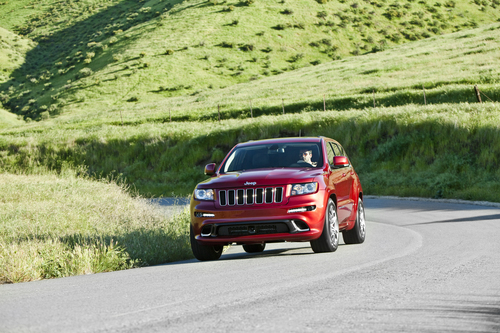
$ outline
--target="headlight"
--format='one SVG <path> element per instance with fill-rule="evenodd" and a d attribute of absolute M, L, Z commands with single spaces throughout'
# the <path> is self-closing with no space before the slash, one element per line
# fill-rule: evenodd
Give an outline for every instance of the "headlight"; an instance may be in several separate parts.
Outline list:
<path fill-rule="evenodd" d="M 292 186 L 291 195 L 299 195 L 308 194 L 316 192 L 318 187 L 318 183 L 316 182 L 311 182 L 313 183 L 297 184 L 293 184 Z"/>
<path fill-rule="evenodd" d="M 195 192 L 195 199 L 200 200 L 214 200 L 214 191 L 211 189 L 196 189 Z"/>

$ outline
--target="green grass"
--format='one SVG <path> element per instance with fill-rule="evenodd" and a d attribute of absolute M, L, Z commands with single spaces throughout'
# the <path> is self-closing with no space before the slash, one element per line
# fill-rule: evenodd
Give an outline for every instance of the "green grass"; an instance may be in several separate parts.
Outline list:
<path fill-rule="evenodd" d="M 17 116 L 5 110 L 0 107 L 0 130 L 1 130 L 5 128 L 9 128 L 23 125 L 25 121 L 19 120 Z"/>
<path fill-rule="evenodd" d="M 170 218 L 151 204 L 139 198 L 132 198 L 125 188 L 113 182 L 95 181 L 78 176 L 74 171 L 66 170 L 58 176 L 52 175 L 24 175 L 0 174 L 0 282 L 23 282 L 42 279 L 110 271 L 163 263 L 192 257 L 189 245 L 189 217 L 187 212 Z"/>
<path fill-rule="evenodd" d="M 48 0 L 38 0 L 0 6 L 0 17 L 7 19 L 5 27 L 30 38 L 39 44 L 27 53 L 24 65 L 13 72 L 10 79 L 3 84 L 0 90 L 5 91 L 12 87 L 10 93 L 3 96 L 3 103 L 10 111 L 32 119 L 45 119 L 48 111 L 52 116 L 68 112 L 93 113 L 112 107 L 126 108 L 128 101 L 137 101 L 142 104 L 165 100 L 165 98 L 195 94 L 205 91 L 205 95 L 217 95 L 217 89 L 307 67 L 319 62 L 326 63 L 336 59 L 383 50 L 399 44 L 461 30 L 497 21 L 500 14 L 495 2 L 473 3 L 458 1 L 449 6 L 411 1 L 393 4 L 382 2 L 341 2 L 331 1 L 324 5 L 312 0 L 289 1 L 284 4 L 278 1 L 257 1 L 249 7 L 237 1 L 227 1 L 222 5 L 214 5 L 206 1 L 159 1 L 103 0 L 73 1 L 66 3 Z M 89 76 L 83 75 L 84 68 L 92 69 Z M 318 17 L 319 12 L 327 14 L 324 18 Z M 231 5 L 235 6 L 233 11 L 225 10 Z M 285 15 L 286 10 L 290 10 L 294 14 Z M 165 54 L 167 50 L 175 51 L 170 55 Z"/>
<path fill-rule="evenodd" d="M 403 195 L 454 196 L 459 192 L 463 199 L 471 196 L 456 189 L 421 183 L 409 186 L 404 180 L 411 182 L 416 174 L 403 174 L 396 184 L 405 190 L 398 189 L 387 180 L 377 185 L 384 177 L 368 178 L 368 173 L 385 165 L 379 160 L 370 159 L 379 147 L 395 135 L 372 130 L 373 124 L 385 124 L 384 115 L 413 111 L 415 116 L 445 112 L 453 120 L 453 113 L 486 108 L 494 115 L 499 105 L 486 100 L 488 105 L 475 105 L 476 99 L 472 85 L 478 83 L 481 91 L 494 101 L 500 100 L 498 56 L 494 50 L 499 48 L 498 23 L 468 31 L 428 39 L 403 45 L 386 51 L 305 68 L 273 77 L 221 89 L 215 94 L 201 92 L 194 96 L 181 96 L 150 104 L 138 103 L 128 108 L 104 108 L 93 113 L 73 111 L 41 122 L 33 122 L 2 130 L 0 138 L 0 169 L 14 173 L 23 172 L 34 173 L 60 170 L 68 164 L 74 167 L 87 166 L 90 174 L 98 178 L 110 176 L 120 177 L 146 196 L 166 196 L 190 193 L 197 181 L 203 179 L 202 166 L 211 161 L 218 162 L 235 143 L 246 140 L 279 136 L 312 135 L 327 135 L 330 125 L 317 125 L 321 119 L 344 119 L 341 128 L 351 128 L 358 114 L 369 115 L 370 122 L 362 130 L 374 137 L 381 136 L 377 145 L 364 149 L 372 137 L 353 137 L 341 132 L 330 135 L 349 146 L 348 150 L 366 176 L 365 184 L 372 194 L 393 191 Z M 473 164 L 488 175 L 492 172 L 485 161 L 496 163 L 495 158 L 481 151 L 482 164 L 477 165 L 477 159 L 473 159 Z M 399 165 L 405 162 L 402 156 L 390 155 L 392 172 L 401 172 Z M 458 142 L 436 135 L 426 139 L 434 145 L 444 142 Z M 216 122 L 218 102 L 222 107 L 222 123 Z M 478 130 L 496 126 L 495 119 L 481 125 Z M 429 167 L 434 164 L 435 151 L 428 151 Z M 460 120 L 458 128 L 469 128 L 476 125 Z M 412 118 L 404 121 L 408 127 L 405 131 L 414 131 Z M 250 98 L 253 106 L 254 120 L 250 119 Z M 282 97 L 285 101 L 286 116 L 282 116 Z M 328 112 L 314 111 L 323 109 L 323 94 Z M 421 148 L 416 147 L 412 154 L 421 154 Z M 424 106 L 423 84 L 428 105 Z M 458 157 L 467 158 L 462 151 L 457 151 Z M 496 134 L 492 133 L 491 142 L 496 142 Z M 418 170 L 410 168 L 415 172 L 425 170 L 421 165 Z M 471 143 L 462 143 L 471 149 Z M 374 96 L 377 108 L 373 109 Z M 439 126 L 431 122 L 428 126 Z"/>

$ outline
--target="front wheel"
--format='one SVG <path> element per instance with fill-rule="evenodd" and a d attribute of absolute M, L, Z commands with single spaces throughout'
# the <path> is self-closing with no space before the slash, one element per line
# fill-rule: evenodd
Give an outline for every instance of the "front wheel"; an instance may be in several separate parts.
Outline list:
<path fill-rule="evenodd" d="M 345 244 L 360 244 L 364 242 L 366 234 L 366 227 L 365 214 L 363 202 L 361 198 L 358 198 L 358 206 L 356 218 L 355 225 L 351 230 L 343 231 L 343 237 Z"/>
<path fill-rule="evenodd" d="M 248 253 L 256 253 L 264 251 L 266 244 L 264 243 L 262 244 L 244 244 L 243 247 L 244 251 Z"/>
<path fill-rule="evenodd" d="M 215 260 L 219 259 L 222 253 L 223 249 L 223 245 L 209 246 L 199 244 L 195 238 L 194 231 L 191 225 L 190 232 L 190 238 L 191 248 L 194 255 L 198 260 L 203 261 Z"/>
<path fill-rule="evenodd" d="M 325 218 L 323 232 L 319 238 L 310 242 L 312 250 L 316 253 L 327 252 L 333 252 L 337 250 L 339 241 L 339 226 L 335 203 L 329 198 L 325 214 Z"/>

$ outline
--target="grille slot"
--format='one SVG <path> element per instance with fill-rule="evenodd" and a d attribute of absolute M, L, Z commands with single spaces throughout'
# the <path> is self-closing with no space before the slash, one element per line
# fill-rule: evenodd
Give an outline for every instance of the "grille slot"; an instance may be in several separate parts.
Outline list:
<path fill-rule="evenodd" d="M 257 189 L 250 188 L 242 189 L 220 190 L 218 193 L 219 202 L 220 206 L 246 205 L 279 203 L 283 202 L 284 192 L 284 187 L 268 187 L 266 188 L 255 188 Z"/>
<path fill-rule="evenodd" d="M 217 232 L 218 236 L 238 236 L 257 235 L 270 234 L 285 233 L 289 233 L 290 230 L 286 223 L 282 222 L 269 223 L 261 224 L 252 224 L 252 223 L 240 225 L 222 225 L 218 227 Z"/>

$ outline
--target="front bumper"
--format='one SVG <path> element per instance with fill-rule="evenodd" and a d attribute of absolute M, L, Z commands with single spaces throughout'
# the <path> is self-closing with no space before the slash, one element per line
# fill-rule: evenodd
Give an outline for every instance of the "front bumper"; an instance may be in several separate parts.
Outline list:
<path fill-rule="evenodd" d="M 316 239 L 322 234 L 324 223 L 324 193 L 320 191 L 314 194 L 294 197 L 290 197 L 288 201 L 280 205 L 258 206 L 216 207 L 213 201 L 199 201 L 192 199 L 191 204 L 191 222 L 196 241 L 204 245 L 222 245 L 234 243 L 243 244 L 288 241 L 308 241 Z M 289 209 L 304 207 L 312 207 L 316 207 L 310 211 L 289 213 Z"/>

